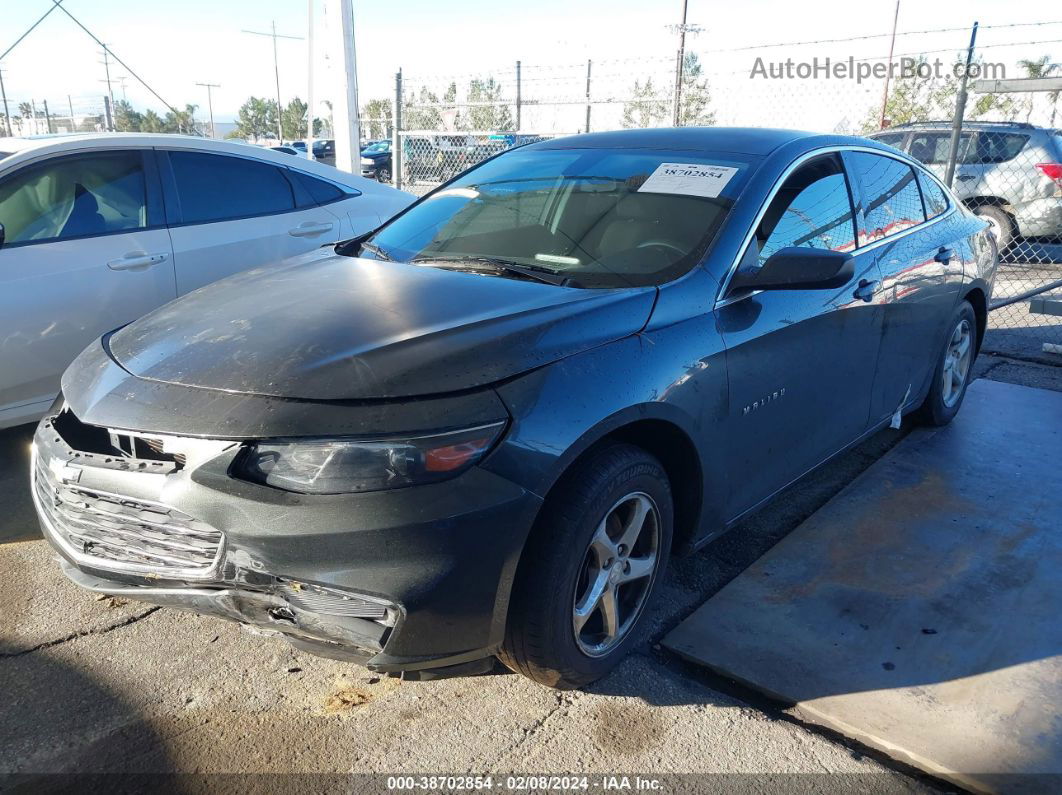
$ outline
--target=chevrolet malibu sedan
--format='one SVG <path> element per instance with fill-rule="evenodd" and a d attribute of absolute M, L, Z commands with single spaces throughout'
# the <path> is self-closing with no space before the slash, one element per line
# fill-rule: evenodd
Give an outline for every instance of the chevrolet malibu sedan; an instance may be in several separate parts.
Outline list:
<path fill-rule="evenodd" d="M 57 136 L 28 139 L 0 139 L 0 428 L 38 419 L 56 397 L 62 372 L 90 340 L 200 286 L 248 268 L 267 265 L 373 229 L 413 201 L 413 196 L 331 168 L 259 147 L 185 136 L 129 133 Z"/>
<path fill-rule="evenodd" d="M 784 131 L 722 128 L 624 131 L 545 141 L 505 152 L 440 187 L 379 229 L 283 267 L 238 274 L 169 304 L 89 346 L 64 374 L 61 396 L 39 426 L 34 442 L 33 493 L 44 531 L 71 580 L 93 591 L 219 615 L 286 638 L 298 648 L 414 679 L 482 672 L 496 659 L 544 685 L 572 689 L 602 676 L 636 643 L 671 553 L 698 550 L 817 465 L 911 412 L 930 424 L 947 424 L 959 409 L 983 332 L 998 254 L 989 232 L 929 172 L 897 151 L 863 139 Z"/>

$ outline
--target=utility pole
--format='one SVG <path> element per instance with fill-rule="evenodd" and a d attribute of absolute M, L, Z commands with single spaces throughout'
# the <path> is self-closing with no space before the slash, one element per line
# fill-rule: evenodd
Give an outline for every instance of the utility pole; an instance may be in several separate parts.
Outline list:
<path fill-rule="evenodd" d="M 325 7 L 327 16 L 325 27 L 328 33 L 330 52 L 338 69 L 337 79 L 333 94 L 333 107 L 336 168 L 353 173 L 360 173 L 360 122 L 358 101 L 353 6 L 352 0 L 327 0 Z"/>
<path fill-rule="evenodd" d="M 110 74 L 109 69 L 109 52 L 105 45 L 102 52 L 104 60 L 101 62 L 105 67 L 105 81 L 107 85 L 107 94 L 109 98 L 109 106 L 113 111 L 114 103 L 114 99 Z M 108 130 L 114 132 L 114 127 L 111 118 L 111 112 L 108 113 Z"/>
<path fill-rule="evenodd" d="M 590 133 L 591 107 L 591 73 L 592 61 L 588 59 L 587 63 L 586 82 L 586 92 L 585 96 L 586 100 L 586 117 L 585 132 Z"/>
<path fill-rule="evenodd" d="M 68 105 L 69 115 L 71 127 L 71 133 L 76 132 L 76 123 L 72 104 L 72 100 L 71 95 L 68 94 Z"/>
<path fill-rule="evenodd" d="M 53 131 L 50 114 L 47 101 L 46 99 L 42 100 L 43 104 L 46 121 L 46 129 L 48 134 L 52 134 Z"/>
<path fill-rule="evenodd" d="M 879 129 L 884 129 L 886 120 L 886 112 L 888 99 L 889 79 L 891 73 L 899 10 L 901 0 L 897 0 L 895 9 L 893 26 L 888 59 L 888 68 L 886 72 L 883 95 L 882 106 L 879 123 Z"/>
<path fill-rule="evenodd" d="M 968 77 L 974 54 L 976 39 L 979 23 L 975 21 L 972 28 L 964 71 L 962 75 L 956 101 L 950 145 L 949 157 L 946 169 L 945 183 L 948 187 L 952 187 L 962 126 L 967 98 L 967 91 Z"/>
<path fill-rule="evenodd" d="M 521 107 L 522 103 L 521 92 L 521 61 L 516 60 L 516 89 L 515 126 L 517 133 L 522 129 L 521 120 Z"/>
<path fill-rule="evenodd" d="M 196 85 L 207 89 L 208 99 L 208 109 L 210 125 L 211 138 L 216 138 L 216 134 L 212 108 L 212 89 L 215 88 L 221 87 L 220 84 L 202 83 L 197 82 Z"/>
<path fill-rule="evenodd" d="M 685 39 L 687 27 L 687 20 L 688 0 L 682 0 L 682 20 L 679 29 L 679 45 L 676 68 L 674 107 L 673 122 L 674 126 L 679 126 L 680 120 L 680 110 L 685 48 Z"/>
<path fill-rule="evenodd" d="M 127 101 L 126 87 L 127 75 L 120 75 L 115 78 L 120 84 L 121 89 L 122 93 L 122 97 L 123 101 Z"/>
<path fill-rule="evenodd" d="M 2 98 L 6 129 L 8 137 L 12 137 L 13 135 L 5 88 L 3 82 L 3 69 L 0 67 L 0 98 Z"/>
<path fill-rule="evenodd" d="M 31 99 L 30 101 L 32 117 L 33 134 L 39 134 L 38 114 L 36 109 L 35 100 Z"/>
<path fill-rule="evenodd" d="M 307 33 L 308 51 L 308 62 L 307 66 L 308 82 L 306 147 L 307 151 L 307 158 L 314 160 L 313 147 L 315 106 L 314 83 L 314 0 L 308 0 L 308 29 Z"/>
<path fill-rule="evenodd" d="M 254 31 L 244 29 L 242 32 L 253 35 L 265 36 L 272 38 L 276 92 L 278 144 L 283 143 L 282 116 L 282 107 L 280 90 L 277 39 L 281 38 L 293 40 L 302 40 L 304 37 L 279 34 L 276 31 L 275 20 L 271 22 L 271 32 L 268 33 L 264 32 Z"/>

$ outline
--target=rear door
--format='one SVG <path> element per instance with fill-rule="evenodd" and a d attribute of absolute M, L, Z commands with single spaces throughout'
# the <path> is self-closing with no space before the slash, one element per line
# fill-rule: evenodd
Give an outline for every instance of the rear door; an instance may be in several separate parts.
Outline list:
<path fill-rule="evenodd" d="M 279 262 L 341 238 L 343 232 L 342 217 L 315 202 L 304 185 L 292 177 L 286 168 L 253 158 L 180 149 L 159 151 L 174 257 L 178 295 L 243 270 Z"/>
<path fill-rule="evenodd" d="M 755 267 L 776 250 L 794 246 L 853 252 L 856 273 L 844 287 L 826 290 L 783 290 L 726 296 L 715 312 L 727 351 L 730 400 L 727 434 L 728 464 L 731 470 L 728 517 L 737 517 L 859 437 L 867 428 L 870 397 L 881 334 L 881 312 L 875 301 L 880 279 L 874 256 L 856 252 L 853 203 L 838 153 L 819 156 L 798 167 L 781 185 L 765 209 L 743 254 L 742 266 Z"/>
<path fill-rule="evenodd" d="M 907 151 L 913 158 L 923 164 L 941 180 L 945 179 L 951 146 L 951 131 L 931 131 L 912 134 Z M 983 168 L 976 163 L 973 154 L 975 134 L 971 132 L 964 132 L 960 135 L 953 186 L 953 190 L 957 197 L 963 200 L 979 195 L 979 186 L 982 176 Z"/>
<path fill-rule="evenodd" d="M 924 171 L 920 177 L 927 190 L 925 205 L 916 168 L 902 160 L 881 154 L 857 151 L 844 153 L 850 178 L 861 198 L 859 241 L 864 250 L 875 257 L 882 277 L 881 305 L 884 312 L 883 332 L 870 409 L 872 424 L 885 419 L 917 399 L 936 361 L 941 336 L 952 311 L 962 281 L 963 261 L 968 252 L 955 224 L 944 217 L 950 207 L 941 187 Z"/>
<path fill-rule="evenodd" d="M 160 188 L 150 148 L 93 152 L 54 157 L 26 165 L 0 177 L 0 221 L 5 227 L 5 242 L 0 251 L 0 426 L 32 418 L 56 397 L 62 372 L 82 349 L 98 337 L 173 299 L 176 295 L 170 243 L 162 213 Z"/>

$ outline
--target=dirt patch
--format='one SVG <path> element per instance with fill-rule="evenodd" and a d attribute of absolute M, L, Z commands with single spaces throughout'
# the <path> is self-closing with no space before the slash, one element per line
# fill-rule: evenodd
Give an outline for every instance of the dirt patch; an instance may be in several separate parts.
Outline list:
<path fill-rule="evenodd" d="M 324 706 L 324 714 L 329 715 L 348 715 L 358 708 L 370 702 L 375 697 L 371 692 L 354 684 L 347 680 L 339 680 L 325 701 Z"/>
<path fill-rule="evenodd" d="M 605 703 L 598 707 L 594 718 L 592 734 L 595 742 L 604 751 L 627 756 L 642 753 L 654 745 L 661 743 L 666 735 L 666 726 L 657 711 L 637 706 L 618 703 Z"/>
<path fill-rule="evenodd" d="M 104 603 L 108 608 L 115 609 L 128 605 L 130 601 L 119 597 L 106 594 L 100 594 L 95 599 L 95 601 Z"/>

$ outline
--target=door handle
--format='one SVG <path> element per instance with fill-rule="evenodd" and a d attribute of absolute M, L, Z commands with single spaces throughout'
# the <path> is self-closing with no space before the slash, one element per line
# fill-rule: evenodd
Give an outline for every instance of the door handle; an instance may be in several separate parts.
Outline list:
<path fill-rule="evenodd" d="M 956 178 L 960 181 L 969 181 L 977 179 L 977 175 L 964 174 L 966 175 L 957 175 Z"/>
<path fill-rule="evenodd" d="M 135 253 L 107 262 L 108 268 L 118 271 L 125 270 L 143 270 L 151 266 L 162 262 L 166 260 L 168 255 L 164 253 L 149 254 Z"/>
<path fill-rule="evenodd" d="M 319 223 L 313 222 L 304 222 L 298 226 L 288 230 L 288 234 L 295 237 L 311 237 L 321 235 L 330 232 L 333 228 L 332 222 L 323 222 Z"/>
<path fill-rule="evenodd" d="M 853 294 L 853 296 L 866 302 L 872 302 L 878 283 L 877 281 L 862 279 Z"/>
<path fill-rule="evenodd" d="M 952 249 L 945 247 L 941 247 L 940 249 L 934 257 L 935 261 L 942 264 L 948 264 L 954 255 Z"/>

